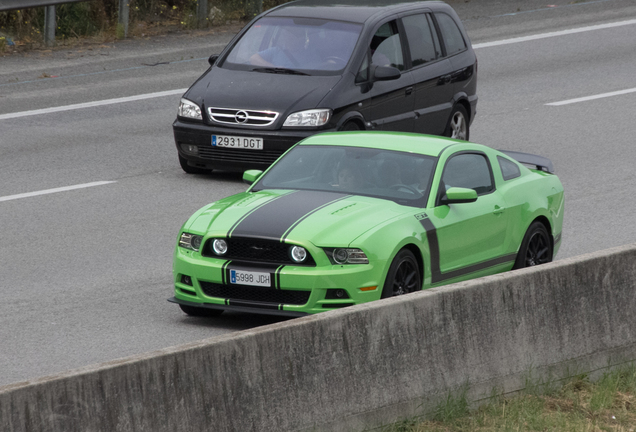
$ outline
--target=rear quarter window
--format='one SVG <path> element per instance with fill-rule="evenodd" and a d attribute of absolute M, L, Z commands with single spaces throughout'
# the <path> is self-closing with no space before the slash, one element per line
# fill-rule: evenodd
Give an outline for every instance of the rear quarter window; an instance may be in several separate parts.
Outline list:
<path fill-rule="evenodd" d="M 456 22 L 448 15 L 444 13 L 436 13 L 435 16 L 437 20 L 447 52 L 446 54 L 449 56 L 465 50 L 467 46 L 462 34 Z"/>
<path fill-rule="evenodd" d="M 504 180 L 510 180 L 519 177 L 521 175 L 519 166 L 515 163 L 505 158 L 498 156 L 497 158 L 502 174 Z"/>

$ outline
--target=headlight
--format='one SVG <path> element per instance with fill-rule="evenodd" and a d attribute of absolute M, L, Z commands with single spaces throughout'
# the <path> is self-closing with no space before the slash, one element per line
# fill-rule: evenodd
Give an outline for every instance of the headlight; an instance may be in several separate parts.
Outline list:
<path fill-rule="evenodd" d="M 188 249 L 195 251 L 199 251 L 202 242 L 203 236 L 187 233 L 183 232 L 179 240 L 179 246 Z"/>
<path fill-rule="evenodd" d="M 356 248 L 335 248 L 333 249 L 325 249 L 326 252 L 331 262 L 335 264 L 368 264 L 369 262 L 368 258 L 365 253 L 361 250 Z"/>
<path fill-rule="evenodd" d="M 200 107 L 195 103 L 184 98 L 182 98 L 179 105 L 178 112 L 178 116 L 181 117 L 199 120 L 202 120 L 202 116 Z"/>
<path fill-rule="evenodd" d="M 331 114 L 331 109 L 314 109 L 312 110 L 301 111 L 289 115 L 285 121 L 282 127 L 316 127 L 325 125 L 329 121 Z"/>

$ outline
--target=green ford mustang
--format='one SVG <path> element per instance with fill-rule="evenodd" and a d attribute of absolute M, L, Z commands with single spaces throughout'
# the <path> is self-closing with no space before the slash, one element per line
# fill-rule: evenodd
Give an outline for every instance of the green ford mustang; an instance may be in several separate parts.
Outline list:
<path fill-rule="evenodd" d="M 244 180 L 252 185 L 246 192 L 224 198 L 197 211 L 181 228 L 174 254 L 175 297 L 169 299 L 189 315 L 212 316 L 227 310 L 293 316 L 313 314 L 473 278 L 551 261 L 560 247 L 564 206 L 563 188 L 548 159 L 529 154 L 497 151 L 482 145 L 438 137 L 403 133 L 363 132 L 315 134 L 296 145 L 263 174 L 259 171 L 245 171 Z"/>

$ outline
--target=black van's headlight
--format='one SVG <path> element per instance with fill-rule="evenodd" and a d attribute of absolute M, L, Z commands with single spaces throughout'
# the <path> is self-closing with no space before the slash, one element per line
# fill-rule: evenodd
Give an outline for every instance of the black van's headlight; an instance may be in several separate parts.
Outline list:
<path fill-rule="evenodd" d="M 327 124 L 331 116 L 331 109 L 311 109 L 290 114 L 284 122 L 283 127 L 317 127 Z"/>
<path fill-rule="evenodd" d="M 195 103 L 184 98 L 182 98 L 179 105 L 178 110 L 178 116 L 181 117 L 198 120 L 202 120 L 202 116 L 200 107 Z"/>

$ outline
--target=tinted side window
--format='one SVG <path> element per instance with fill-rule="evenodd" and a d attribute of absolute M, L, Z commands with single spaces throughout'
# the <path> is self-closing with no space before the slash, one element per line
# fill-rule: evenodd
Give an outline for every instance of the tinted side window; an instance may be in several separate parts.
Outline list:
<path fill-rule="evenodd" d="M 521 175 L 520 170 L 517 164 L 505 158 L 498 156 L 497 158 L 502 174 L 504 180 L 508 180 L 516 178 Z"/>
<path fill-rule="evenodd" d="M 434 60 L 439 56 L 441 52 L 437 35 L 431 23 L 428 14 L 419 14 L 405 17 L 402 19 L 409 44 L 409 48 L 413 66 L 417 66 L 424 63 Z"/>
<path fill-rule="evenodd" d="M 443 186 L 447 189 L 451 187 L 458 187 L 474 189 L 479 194 L 483 194 L 494 190 L 489 164 L 484 155 L 468 153 L 459 155 L 452 157 L 447 163 L 442 178 Z"/>
<path fill-rule="evenodd" d="M 404 62 L 403 60 L 402 45 L 395 20 L 382 25 L 373 37 L 371 44 L 372 59 L 372 63 L 379 66 L 392 66 L 404 71 Z"/>
<path fill-rule="evenodd" d="M 378 66 L 392 66 L 404 71 L 404 64 L 402 46 L 396 21 L 394 20 L 381 25 L 371 40 L 370 47 L 371 63 Z M 356 76 L 356 83 L 364 82 L 370 79 L 369 72 L 369 56 L 366 56 Z"/>
<path fill-rule="evenodd" d="M 439 25 L 440 29 L 447 53 L 449 56 L 466 49 L 467 47 L 461 32 L 458 27 L 456 22 L 448 15 L 443 13 L 436 13 L 435 16 Z"/>

